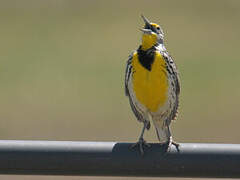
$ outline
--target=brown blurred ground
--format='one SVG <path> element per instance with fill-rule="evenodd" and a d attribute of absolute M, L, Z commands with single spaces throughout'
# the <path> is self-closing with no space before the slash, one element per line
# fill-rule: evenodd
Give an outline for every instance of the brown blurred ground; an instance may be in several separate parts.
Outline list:
<path fill-rule="evenodd" d="M 233 0 L 215 1 L 193 1 L 189 0 L 177 1 L 103 1 L 77 1 L 57 0 L 29 1 L 23 0 L 21 1 L 0 1 L 0 124 L 0 139 L 69 140 L 122 141 L 136 141 L 142 125 L 138 123 L 130 109 L 127 99 L 124 95 L 124 81 L 125 63 L 129 53 L 139 45 L 141 33 L 138 29 L 143 25 L 140 15 L 142 13 L 151 20 L 161 24 L 165 32 L 166 46 L 178 65 L 181 77 L 182 89 L 179 118 L 172 127 L 175 140 L 181 142 L 207 142 L 240 143 L 239 122 L 240 92 L 240 57 L 239 53 L 240 31 L 240 1 Z M 6 176 L 0 176 L 1 179 L 86 179 L 82 177 Z M 148 141 L 156 141 L 155 131 L 153 129 L 145 134 Z M 87 179 L 105 179 L 105 178 L 88 177 Z M 123 179 L 107 177 L 107 179 Z"/>

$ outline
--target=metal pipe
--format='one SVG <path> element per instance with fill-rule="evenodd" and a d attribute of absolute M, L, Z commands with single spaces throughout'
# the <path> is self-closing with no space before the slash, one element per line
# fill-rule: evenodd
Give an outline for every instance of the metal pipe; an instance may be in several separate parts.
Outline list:
<path fill-rule="evenodd" d="M 240 178 L 240 144 L 211 144 L 189 143 L 181 143 L 179 149 L 179 153 L 173 145 L 170 151 L 166 152 L 164 147 L 158 144 L 151 144 L 151 148 L 146 148 L 144 156 L 141 156 L 138 150 L 130 150 L 131 143 L 105 142 L 90 142 L 56 141 L 28 141 L 0 140 L 0 174 L 24 174 L 47 175 L 78 175 L 111 176 L 134 176 L 157 177 L 222 177 Z"/>

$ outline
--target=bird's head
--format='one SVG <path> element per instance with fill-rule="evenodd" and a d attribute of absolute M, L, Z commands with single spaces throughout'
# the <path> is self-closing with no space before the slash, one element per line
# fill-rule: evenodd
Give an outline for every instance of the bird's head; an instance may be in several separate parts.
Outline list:
<path fill-rule="evenodd" d="M 146 50 L 158 44 L 163 44 L 163 40 L 164 36 L 163 32 L 161 28 L 158 24 L 154 23 L 151 23 L 147 18 L 142 15 L 141 16 L 145 23 L 145 25 L 143 29 L 139 29 L 143 32 L 142 39 L 142 49 L 145 50 Z"/>

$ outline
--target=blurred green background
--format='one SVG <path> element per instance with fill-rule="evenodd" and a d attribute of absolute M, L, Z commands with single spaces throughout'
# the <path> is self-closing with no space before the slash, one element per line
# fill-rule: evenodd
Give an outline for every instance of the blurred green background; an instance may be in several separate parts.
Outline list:
<path fill-rule="evenodd" d="M 94 0 L 86 1 L 68 0 L 16 1 L 0 1 L 0 139 L 66 140 L 97 141 L 136 141 L 143 125 L 138 123 L 130 109 L 128 101 L 124 94 L 124 81 L 125 65 L 128 55 L 139 46 L 141 35 L 139 28 L 144 26 L 139 14 L 143 14 L 152 21 L 160 24 L 164 30 L 166 47 L 175 60 L 180 72 L 181 82 L 182 87 L 179 118 L 172 126 L 173 134 L 176 141 L 183 142 L 240 143 L 239 121 L 240 93 L 240 57 L 239 53 L 240 31 L 240 1 L 235 0 L 213 1 L 204 0 L 200 1 L 183 0 L 163 1 L 98 1 Z M 144 135 L 149 142 L 158 142 L 153 128 Z M 33 177 L 37 179 L 48 179 L 49 177 Z M 12 176 L 13 180 L 20 177 Z"/>

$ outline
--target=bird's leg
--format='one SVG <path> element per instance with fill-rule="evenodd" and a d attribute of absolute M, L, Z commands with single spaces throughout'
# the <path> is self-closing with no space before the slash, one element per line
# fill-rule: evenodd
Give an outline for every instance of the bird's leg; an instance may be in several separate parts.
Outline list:
<path fill-rule="evenodd" d="M 144 146 L 150 147 L 150 144 L 147 143 L 144 139 L 144 137 L 143 139 L 145 129 L 149 127 L 149 122 L 147 121 L 142 122 L 144 123 L 144 125 L 138 141 L 138 142 L 132 145 L 131 148 L 136 148 L 134 147 L 139 146 L 139 148 L 141 155 L 144 155 L 143 145 Z"/>
<path fill-rule="evenodd" d="M 167 151 L 168 153 L 170 151 L 171 145 L 174 145 L 179 153 L 179 148 L 180 144 L 174 141 L 173 142 L 172 135 L 169 139 L 169 141 L 167 143 L 168 146 Z"/>

